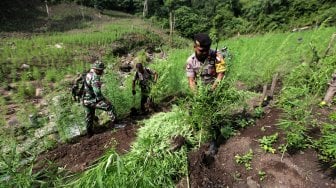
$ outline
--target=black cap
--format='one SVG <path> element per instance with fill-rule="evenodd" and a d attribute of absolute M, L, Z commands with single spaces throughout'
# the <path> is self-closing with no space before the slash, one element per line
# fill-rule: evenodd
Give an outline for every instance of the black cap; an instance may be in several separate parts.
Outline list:
<path fill-rule="evenodd" d="M 196 44 L 203 48 L 210 48 L 212 41 L 209 36 L 208 34 L 203 33 L 199 33 L 194 36 L 194 40 L 195 44 Z"/>

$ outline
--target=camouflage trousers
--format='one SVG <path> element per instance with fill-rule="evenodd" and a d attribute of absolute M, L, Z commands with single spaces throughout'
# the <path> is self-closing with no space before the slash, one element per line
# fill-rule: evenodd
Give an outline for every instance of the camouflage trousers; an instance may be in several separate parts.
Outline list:
<path fill-rule="evenodd" d="M 84 100 L 84 106 L 86 114 L 85 120 L 86 122 L 86 126 L 88 134 L 93 134 L 93 123 L 96 117 L 95 114 L 95 110 L 98 109 L 106 111 L 110 118 L 112 122 L 114 122 L 116 117 L 115 116 L 115 111 L 114 106 L 107 100 L 105 99 L 98 102 L 96 102 L 92 100 Z"/>

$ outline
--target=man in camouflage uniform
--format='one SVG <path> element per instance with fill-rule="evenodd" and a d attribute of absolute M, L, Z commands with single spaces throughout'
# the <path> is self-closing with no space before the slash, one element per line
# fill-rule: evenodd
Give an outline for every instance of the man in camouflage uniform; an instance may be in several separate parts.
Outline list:
<path fill-rule="evenodd" d="M 95 109 L 100 109 L 106 111 L 110 118 L 112 123 L 115 121 L 115 113 L 113 105 L 102 95 L 101 88 L 102 83 L 101 82 L 101 77 L 105 68 L 104 64 L 100 61 L 95 61 L 92 66 L 90 71 L 86 74 L 84 85 L 85 86 L 84 91 L 83 103 L 85 108 L 86 114 L 86 125 L 88 136 L 90 137 L 94 134 L 93 129 L 93 122 L 96 116 L 95 115 Z"/>
<path fill-rule="evenodd" d="M 136 70 L 137 70 L 133 79 L 132 86 L 132 94 L 135 95 L 136 93 L 135 87 L 137 80 L 141 90 L 141 112 L 143 113 L 147 113 L 145 106 L 149 98 L 150 91 L 150 87 L 151 81 L 157 82 L 158 74 L 154 71 L 146 67 L 143 67 L 142 63 L 137 63 L 136 66 Z"/>
<path fill-rule="evenodd" d="M 215 90 L 220 81 L 224 78 L 225 73 L 226 69 L 224 59 L 221 53 L 214 50 L 210 49 L 211 43 L 212 42 L 209 36 L 203 33 L 199 33 L 194 36 L 194 49 L 195 53 L 193 54 L 187 59 L 186 70 L 189 86 L 192 91 L 196 91 L 197 87 L 197 79 L 200 78 L 201 82 L 206 85 L 211 85 L 211 91 Z M 210 148 L 210 153 L 215 154 L 217 151 L 217 139 L 220 133 L 215 126 L 214 128 L 213 126 L 215 138 L 211 141 Z"/>

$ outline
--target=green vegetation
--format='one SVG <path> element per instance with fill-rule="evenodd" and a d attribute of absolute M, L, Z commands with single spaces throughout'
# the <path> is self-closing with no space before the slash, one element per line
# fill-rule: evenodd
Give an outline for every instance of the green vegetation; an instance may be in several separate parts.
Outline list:
<path fill-rule="evenodd" d="M 276 150 L 271 146 L 277 141 L 278 137 L 278 133 L 275 133 L 275 134 L 268 136 L 264 136 L 260 139 L 258 139 L 258 141 L 260 146 L 264 151 L 269 152 L 274 154 Z"/>
<path fill-rule="evenodd" d="M 284 112 L 278 126 L 287 135 L 280 151 L 285 152 L 287 148 L 296 151 L 312 146 L 318 149 L 321 160 L 336 166 L 335 133 L 335 113 L 330 113 L 328 122 L 317 122 L 314 112 L 327 88 L 326 84 L 336 67 L 336 48 L 332 47 L 328 54 L 324 54 L 336 27 L 326 27 L 335 23 L 333 2 L 325 0 L 323 6 L 317 1 L 306 2 L 296 0 L 291 2 L 283 1 L 232 1 L 229 7 L 227 2 L 217 5 L 216 10 L 210 10 L 210 1 L 196 1 L 191 6 L 183 1 L 175 7 L 168 7 L 170 1 L 161 8 L 149 13 L 153 21 L 160 21 L 163 26 L 167 25 L 167 8 L 176 8 L 176 28 L 183 35 L 189 37 L 196 31 L 210 31 L 211 35 L 219 37 L 232 35 L 236 33 L 260 33 L 285 30 L 315 23 L 318 27 L 304 32 L 280 33 L 268 33 L 261 35 L 240 36 L 219 41 L 219 48 L 227 46 L 230 56 L 225 60 L 229 68 L 225 79 L 213 93 L 208 87 L 199 86 L 197 93 L 190 93 L 185 73 L 185 61 L 192 52 L 192 45 L 187 45 L 186 40 L 175 36 L 173 47 L 157 43 L 165 37 L 154 33 L 146 22 L 139 21 L 130 27 L 131 18 L 125 18 L 112 23 L 92 26 L 82 23 L 86 29 L 79 32 L 73 31 L 66 33 L 52 32 L 26 37 L 8 37 L 0 40 L 0 79 L 2 88 L 14 87 L 14 94 L 0 98 L 1 109 L 0 120 L 0 127 L 4 128 L 7 110 L 2 107 L 11 102 L 17 103 L 22 110 L 18 110 L 19 128 L 7 135 L 8 131 L 0 132 L 0 146 L 7 149 L 0 155 L 0 185 L 6 187 L 65 186 L 59 171 L 54 169 L 34 174 L 30 163 L 26 164 L 19 163 L 25 158 L 26 153 L 20 153 L 13 137 L 21 134 L 33 136 L 35 128 L 43 127 L 50 121 L 54 122 L 62 141 L 69 141 L 72 131 L 84 132 L 84 112 L 81 105 L 72 101 L 68 89 L 69 81 L 62 81 L 68 75 L 72 76 L 89 68 L 91 59 L 98 56 L 106 63 L 108 68 L 103 78 L 103 93 L 114 105 L 120 118 L 127 116 L 131 107 L 139 106 L 139 94 L 132 98 L 130 90 L 132 75 L 121 79 L 116 70 L 119 58 L 111 46 L 116 41 L 125 48 L 126 53 L 134 49 L 142 49 L 137 55 L 140 61 L 145 61 L 144 51 L 141 43 L 153 43 L 155 47 L 162 47 L 167 55 L 167 59 L 155 59 L 149 66 L 159 73 L 159 79 L 152 87 L 151 96 L 157 104 L 174 95 L 177 101 L 171 112 L 157 114 L 143 122 L 130 152 L 120 157 L 113 148 L 107 152 L 88 170 L 66 182 L 68 187 L 173 187 L 180 178 L 187 175 L 187 153 L 213 137 L 217 128 L 226 140 L 234 135 L 237 130 L 255 122 L 244 117 L 233 118 L 247 109 L 246 100 L 257 95 L 253 91 L 265 84 L 269 84 L 274 74 L 279 73 L 282 84 L 282 88 L 275 98 L 276 106 Z M 39 117 L 37 107 L 27 101 L 34 97 L 36 87 L 42 87 L 46 90 L 47 112 L 53 114 L 49 117 Z M 267 151 L 274 153 L 273 143 L 277 140 L 278 133 L 260 139 L 260 145 Z M 247 154 L 235 156 L 235 161 L 250 170 L 254 151 L 250 150 Z M 177 135 L 183 136 L 189 144 L 174 152 L 170 151 L 171 139 Z M 322 137 L 315 139 L 309 135 L 311 128 L 321 128 Z M 234 86 L 237 80 L 247 85 L 247 91 L 237 90 Z M 260 118 L 264 113 L 261 108 L 255 108 L 253 114 L 253 118 Z M 126 36 L 137 36 L 144 39 L 130 44 Z M 45 139 L 45 148 L 52 148 L 56 142 Z M 86 1 L 85 5 L 96 6 L 98 1 Z M 29 115 L 38 119 L 34 128 Z M 115 1 L 114 5 L 122 9 L 122 1 Z M 258 174 L 261 181 L 266 175 L 260 170 Z M 211 21 L 207 19 L 195 19 L 206 14 Z M 30 68 L 22 68 L 22 64 L 28 64 Z M 190 28 L 190 23 L 201 27 Z M 29 157 L 34 157 L 36 153 L 32 151 Z M 134 0 L 136 7 L 140 2 Z M 312 16 L 318 16 L 313 21 Z M 228 24 L 222 24 L 230 19 Z M 103 117 L 103 112 L 98 116 Z"/>
<path fill-rule="evenodd" d="M 87 171 L 77 180 L 68 185 L 71 187 L 85 187 L 89 186 L 108 187 L 157 187 L 158 185 L 168 187 L 175 187 L 174 177 L 180 177 L 186 175 L 187 171 L 187 151 L 185 147 L 182 147 L 178 152 L 171 152 L 169 151 L 171 139 L 176 135 L 180 135 L 186 138 L 190 143 L 195 143 L 194 139 L 185 118 L 187 114 L 177 107 L 174 107 L 171 112 L 165 113 L 161 113 L 154 115 L 151 119 L 143 121 L 143 125 L 139 130 L 137 139 L 133 145 L 131 151 L 121 157 L 113 150 L 105 154 L 94 167 Z"/>
<path fill-rule="evenodd" d="M 17 142 L 7 136 L 2 136 L 0 143 L 1 148 L 6 148 L 6 152 L 2 153 L 0 156 L 0 177 L 1 187 L 18 187 L 22 188 L 27 187 L 55 187 L 58 185 L 62 185 L 62 177 L 64 174 L 62 170 L 55 166 L 51 164 L 49 166 L 37 173 L 33 173 L 33 165 L 29 163 L 29 160 L 23 155 L 27 155 L 27 153 L 21 153 L 18 148 Z M 34 160 L 35 155 L 30 157 Z"/>
<path fill-rule="evenodd" d="M 325 124 L 323 126 L 321 132 L 323 136 L 316 142 L 316 146 L 317 148 L 320 152 L 319 158 L 323 161 L 330 164 L 334 168 L 336 168 L 336 147 L 335 149 L 336 141 L 336 135 L 335 122 L 336 124 L 335 112 L 333 113 L 331 113 L 330 116 L 331 123 Z"/>
<path fill-rule="evenodd" d="M 266 172 L 265 172 L 261 170 L 258 171 L 259 180 L 262 181 L 266 178 Z"/>
<path fill-rule="evenodd" d="M 238 155 L 238 153 L 235 157 L 235 160 L 237 164 L 243 164 L 247 170 L 251 170 L 252 169 L 251 164 L 251 162 L 253 158 L 253 152 L 251 148 L 246 154 L 242 155 Z"/>
<path fill-rule="evenodd" d="M 236 0 L 227 1 L 215 0 L 209 1 L 195 0 L 191 1 L 187 0 L 176 0 L 148 1 L 136 0 L 132 1 L 126 0 L 106 0 L 104 1 L 90 0 L 80 1 L 81 4 L 102 9 L 108 9 L 123 10 L 131 13 L 140 14 L 155 21 L 168 28 L 169 26 L 169 13 L 174 13 L 176 29 L 183 37 L 192 37 L 194 33 L 201 32 L 206 32 L 215 33 L 221 36 L 230 36 L 238 34 L 257 33 L 273 31 L 285 31 L 298 30 L 302 27 L 312 28 L 316 26 L 325 25 L 330 26 L 336 24 L 335 2 L 328 0 L 321 1 L 315 0 L 306 1 L 300 0 L 291 0 L 293 1 L 281 0 L 276 1 L 268 0 L 258 1 Z M 148 10 L 144 12 L 143 6 L 146 1 Z"/>

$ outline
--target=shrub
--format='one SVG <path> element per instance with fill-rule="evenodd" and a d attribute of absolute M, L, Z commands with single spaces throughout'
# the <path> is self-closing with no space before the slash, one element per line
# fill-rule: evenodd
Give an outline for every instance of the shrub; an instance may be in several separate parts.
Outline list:
<path fill-rule="evenodd" d="M 319 156 L 320 160 L 331 164 L 333 168 L 336 168 L 336 130 L 335 125 L 331 124 L 324 124 L 321 130 L 323 136 L 317 142 L 317 147 L 320 152 Z"/>

